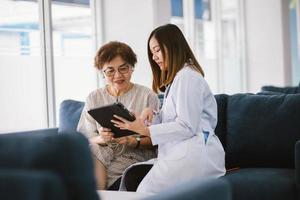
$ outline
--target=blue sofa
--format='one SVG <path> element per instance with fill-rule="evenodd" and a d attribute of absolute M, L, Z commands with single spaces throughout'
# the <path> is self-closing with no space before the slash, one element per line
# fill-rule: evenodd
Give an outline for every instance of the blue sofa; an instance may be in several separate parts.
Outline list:
<path fill-rule="evenodd" d="M 299 198 L 300 164 L 300 142 L 296 142 L 300 139 L 300 94 L 280 95 L 271 95 L 241 94 L 231 95 L 221 94 L 215 96 L 218 104 L 218 123 L 215 131 L 222 143 L 226 153 L 226 164 L 227 174 L 220 179 L 228 181 L 232 190 L 232 200 L 265 200 L 269 199 L 276 200 L 292 200 Z M 131 181 L 143 179 L 136 173 L 131 173 L 129 170 L 128 175 L 125 179 L 126 187 L 133 191 L 137 188 L 138 183 Z M 146 172 L 136 168 L 130 169 L 138 172 L 143 176 Z"/>
<path fill-rule="evenodd" d="M 226 167 L 228 171 L 225 176 L 219 180 L 223 180 L 229 184 L 232 192 L 232 199 L 237 200 L 253 200 L 278 199 L 292 200 L 299 198 L 300 164 L 300 142 L 296 143 L 300 138 L 300 94 L 265 95 L 247 94 L 241 94 L 231 95 L 221 94 L 215 96 L 218 104 L 218 123 L 216 129 L 216 133 L 220 139 L 226 152 Z M 66 99 L 61 105 L 60 112 L 60 125 L 58 129 L 49 129 L 43 131 L 50 132 L 75 131 L 84 103 Z M 193 197 L 197 197 L 196 191 L 204 187 L 186 184 L 186 186 L 181 186 Z M 178 189 L 174 189 L 158 195 L 158 199 L 167 199 Z M 131 177 L 126 177 L 126 178 L 130 184 Z M 188 190 L 194 188 L 194 193 Z"/>
<path fill-rule="evenodd" d="M 218 105 L 218 123 L 216 129 L 216 133 L 220 139 L 226 152 L 226 167 L 228 170 L 227 175 L 221 178 L 229 182 L 232 189 L 232 196 L 234 200 L 248 200 L 281 199 L 290 200 L 298 198 L 300 175 L 300 144 L 296 143 L 300 138 L 300 94 L 265 95 L 245 94 L 227 95 L 225 94 L 215 95 Z M 70 100 L 64 102 L 61 108 L 62 112 L 67 113 L 69 117 L 72 112 L 80 113 L 73 107 L 82 108 Z M 133 177 L 126 177 L 128 183 L 133 180 L 141 180 L 135 172 Z M 65 122 L 60 126 L 66 129 L 72 129 L 71 124 Z M 136 186 L 139 183 L 132 183 Z"/>
<path fill-rule="evenodd" d="M 75 132 L 84 103 L 72 100 L 66 100 L 61 104 L 60 111 L 60 124 L 59 128 L 54 128 L 39 130 L 14 133 L 0 135 L 0 199 L 21 200 L 70 200 L 95 200 L 100 198 L 96 192 L 96 187 L 93 172 L 92 162 L 88 145 L 86 138 L 79 133 Z M 158 200 L 184 199 L 221 200 L 231 200 L 231 192 L 229 182 L 222 180 L 201 180 L 185 184 L 176 188 L 176 192 L 169 190 L 157 195 L 149 197 L 149 199 Z"/>

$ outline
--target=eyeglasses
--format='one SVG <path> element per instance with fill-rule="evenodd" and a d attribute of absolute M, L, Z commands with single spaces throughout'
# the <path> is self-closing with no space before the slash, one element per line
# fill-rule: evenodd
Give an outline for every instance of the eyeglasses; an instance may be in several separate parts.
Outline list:
<path fill-rule="evenodd" d="M 130 64 L 125 63 L 123 64 L 117 68 L 117 69 L 116 71 L 114 68 L 110 67 L 106 68 L 108 69 L 103 70 L 103 73 L 108 77 L 113 77 L 115 74 L 117 70 L 118 70 L 119 73 L 121 74 L 125 74 L 129 72 L 129 69 L 133 66 L 128 65 Z"/>

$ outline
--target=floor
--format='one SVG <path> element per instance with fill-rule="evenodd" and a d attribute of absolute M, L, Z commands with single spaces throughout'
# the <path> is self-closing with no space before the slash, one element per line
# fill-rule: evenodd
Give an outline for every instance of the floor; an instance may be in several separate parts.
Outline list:
<path fill-rule="evenodd" d="M 102 200 L 140 200 L 146 197 L 148 197 L 152 195 L 150 194 L 146 194 L 134 192 L 118 191 L 111 191 L 99 190 L 97 191 L 101 199 Z"/>

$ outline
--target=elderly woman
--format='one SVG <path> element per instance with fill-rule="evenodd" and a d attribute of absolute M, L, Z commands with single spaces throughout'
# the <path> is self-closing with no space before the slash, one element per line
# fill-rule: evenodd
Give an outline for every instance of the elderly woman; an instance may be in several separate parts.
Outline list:
<path fill-rule="evenodd" d="M 156 156 L 152 145 L 150 137 L 141 137 L 137 135 L 118 138 L 114 138 L 114 133 L 109 129 L 101 126 L 88 114 L 88 110 L 118 101 L 125 105 L 128 109 L 136 113 L 141 113 L 145 107 L 150 107 L 154 109 L 159 109 L 159 101 L 156 94 L 148 88 L 131 82 L 131 77 L 137 60 L 135 54 L 129 46 L 123 43 L 114 41 L 106 44 L 99 49 L 95 58 L 95 66 L 102 72 L 107 84 L 105 87 L 96 90 L 90 93 L 86 100 L 85 106 L 78 124 L 77 130 L 85 135 L 89 140 L 92 153 L 95 159 L 95 174 L 98 186 L 98 189 L 118 189 L 119 181 L 123 171 L 129 166 L 134 163 L 151 159 Z"/>

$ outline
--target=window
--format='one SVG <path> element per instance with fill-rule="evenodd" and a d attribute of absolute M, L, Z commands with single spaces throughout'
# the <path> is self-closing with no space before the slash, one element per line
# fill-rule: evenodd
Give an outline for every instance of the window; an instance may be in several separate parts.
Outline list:
<path fill-rule="evenodd" d="M 43 128 L 47 127 L 47 114 L 44 69 L 42 65 L 40 43 L 39 20 L 39 10 L 37 1 L 24 1 L 2 0 L 0 6 L 0 111 L 0 133 L 7 132 Z"/>
<path fill-rule="evenodd" d="M 179 26 L 183 31 L 197 58 L 205 73 L 205 77 L 214 93 L 231 93 L 242 92 L 245 88 L 243 56 L 244 46 L 240 41 L 242 41 L 242 31 L 243 19 L 241 16 L 242 10 L 241 10 L 237 0 L 196 0 L 192 1 L 188 0 L 172 0 L 172 17 L 171 22 Z"/>
<path fill-rule="evenodd" d="M 300 30 L 299 27 L 300 15 L 297 16 L 297 9 L 299 9 L 299 0 L 290 0 L 290 4 L 289 8 L 290 14 L 290 29 L 291 47 L 292 75 L 292 84 L 294 85 L 298 85 L 300 81 L 300 65 L 299 54 L 300 56 L 299 47 L 300 41 L 298 41 L 299 39 L 297 28 Z"/>
<path fill-rule="evenodd" d="M 92 31 L 92 18 L 91 9 L 88 3 L 82 4 L 59 3 L 54 1 L 52 4 L 53 44 L 54 54 L 55 91 L 56 113 L 58 115 L 59 104 L 66 99 L 72 99 L 84 101 L 89 93 L 93 90 L 97 88 L 97 77 L 96 75 L 93 60 L 95 52 L 93 48 Z"/>
<path fill-rule="evenodd" d="M 62 0 L 45 1 L 29 0 L 1 0 L 0 7 L 0 118 L 0 133 L 20 131 L 44 128 L 57 126 L 59 104 L 66 99 L 75 99 L 84 101 L 88 94 L 93 90 L 97 88 L 97 75 L 93 66 L 94 48 L 93 42 L 95 41 L 92 32 L 92 12 L 88 1 Z M 51 2 L 52 30 L 48 18 L 49 2 Z M 45 17 L 39 20 L 39 16 Z"/>

